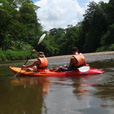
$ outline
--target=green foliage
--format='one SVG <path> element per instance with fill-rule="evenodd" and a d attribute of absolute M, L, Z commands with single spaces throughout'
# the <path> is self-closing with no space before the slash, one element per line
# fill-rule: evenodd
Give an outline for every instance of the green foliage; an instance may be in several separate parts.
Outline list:
<path fill-rule="evenodd" d="M 66 29 L 66 33 L 64 39 L 65 37 L 65 41 L 63 43 L 61 48 L 63 49 L 61 53 L 64 54 L 71 54 L 71 50 L 73 46 L 77 45 L 78 39 L 79 41 L 78 36 L 78 28 L 76 26 L 72 27 L 74 26 L 70 26 Z"/>
<path fill-rule="evenodd" d="M 34 45 L 34 41 L 33 40 L 39 36 L 38 34 L 42 32 L 42 28 L 40 24 L 41 23 L 38 23 L 36 14 L 35 10 L 40 7 L 35 6 L 31 0 L 25 0 L 17 1 L 19 0 L 14 1 L 10 0 L 0 0 L 1 5 L 0 6 L 0 15 L 1 13 L 0 20 L 0 47 L 4 50 L 11 49 L 9 48 L 15 44 L 11 42 L 27 42 L 31 44 L 32 46 Z M 20 6 L 20 7 L 17 6 L 21 5 Z"/>
<path fill-rule="evenodd" d="M 46 56 L 52 56 L 57 55 L 59 51 L 59 46 L 54 42 L 56 41 L 52 40 L 52 38 L 48 36 L 46 36 L 45 40 L 39 45 L 38 45 L 36 49 L 38 50 L 36 51 L 43 51 L 44 52 Z"/>
<path fill-rule="evenodd" d="M 0 49 L 0 61 L 2 61 L 6 60 L 6 57 L 1 48 Z"/>
<path fill-rule="evenodd" d="M 103 46 L 108 45 L 112 45 L 110 44 L 114 43 L 114 24 L 110 25 L 109 26 L 106 33 L 102 36 L 101 41 L 101 43 Z"/>
<path fill-rule="evenodd" d="M 26 58 L 31 52 L 34 47 L 37 51 L 44 51 L 45 55 L 48 56 L 60 55 L 71 54 L 71 48 L 75 46 L 77 46 L 81 52 L 88 52 L 103 51 L 107 51 L 114 50 L 114 33 L 113 35 L 114 27 L 114 1 L 110 0 L 109 3 L 99 2 L 100 3 L 91 2 L 89 3 L 88 8 L 85 12 L 84 17 L 84 19 L 75 26 L 69 25 L 66 29 L 60 28 L 54 28 L 48 31 L 42 31 L 42 27 L 38 20 L 36 13 L 36 11 L 39 7 L 35 5 L 34 4 L 32 0 L 0 0 L 0 53 L 0 61 L 7 60 L 27 59 Z M 40 37 L 43 33 L 47 34 L 44 41 L 39 45 L 37 45 L 38 41 Z M 33 58 L 37 57 L 34 53 Z"/>
<path fill-rule="evenodd" d="M 7 51 L 0 51 L 1 55 L 0 53 L 0 61 L 9 60 L 18 60 L 27 59 L 28 55 L 30 55 L 31 51 L 30 53 L 30 50 L 26 51 L 20 50 L 22 51 L 18 50 L 12 50 L 8 49 Z"/>
<path fill-rule="evenodd" d="M 111 51 L 114 51 L 114 44 L 111 44 L 108 49 Z"/>
<path fill-rule="evenodd" d="M 98 48 L 96 51 L 96 52 L 107 51 L 114 51 L 114 44 L 110 44 L 112 45 L 107 46 L 109 45 L 102 47 Z"/>
<path fill-rule="evenodd" d="M 20 48 L 17 49 L 13 47 L 12 48 L 5 51 L 0 48 L 0 61 L 11 60 L 18 60 L 27 59 L 27 58 L 31 53 L 33 49 L 33 47 L 29 44 L 23 44 L 25 43 L 22 44 L 21 42 L 21 47 L 20 44 L 20 43 L 17 43 L 18 46 L 19 44 Z M 33 59 L 35 57 L 37 57 L 37 55 L 33 55 Z"/>
<path fill-rule="evenodd" d="M 85 32 L 85 41 L 84 48 L 84 52 L 92 52 L 96 51 L 96 50 L 100 45 L 100 40 L 103 33 L 104 32 L 105 32 L 107 27 L 106 18 L 105 8 L 105 4 L 102 3 L 102 2 L 98 4 L 97 4 L 94 2 L 90 2 L 89 7 L 87 10 L 85 15 L 83 24 L 87 32 Z M 97 18 L 98 16 L 99 18 L 99 19 Z M 88 25 L 85 25 L 86 24 Z"/>
<path fill-rule="evenodd" d="M 107 19 L 108 17 L 107 21 L 110 23 L 108 24 L 114 24 L 114 0 L 110 0 L 108 4 L 107 5 Z"/>

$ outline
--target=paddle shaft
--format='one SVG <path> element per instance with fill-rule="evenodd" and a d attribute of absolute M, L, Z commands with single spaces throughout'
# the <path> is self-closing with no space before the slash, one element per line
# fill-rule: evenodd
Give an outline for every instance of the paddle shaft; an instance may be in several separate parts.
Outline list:
<path fill-rule="evenodd" d="M 46 35 L 47 34 L 43 34 L 40 38 L 38 44 L 39 45 L 43 40 Z M 33 54 L 33 50 L 31 54 L 29 57 L 23 65 L 27 65 L 26 64 L 32 55 Z M 22 65 L 22 67 L 21 70 L 23 67 Z"/>
<path fill-rule="evenodd" d="M 32 55 L 34 53 L 32 52 L 23 65 L 27 65 L 26 64 Z M 22 67 L 21 70 L 23 67 L 22 65 Z"/>
<path fill-rule="evenodd" d="M 45 32 L 40 38 L 38 44 L 39 45 L 43 40 L 46 35 Z M 33 54 L 33 50 L 32 52 L 23 65 L 24 65 L 26 64 L 32 55 Z M 19 72 L 17 73 L 19 74 L 23 68 L 23 66 L 22 66 Z M 16 75 L 15 74 L 15 76 L 16 76 Z"/>

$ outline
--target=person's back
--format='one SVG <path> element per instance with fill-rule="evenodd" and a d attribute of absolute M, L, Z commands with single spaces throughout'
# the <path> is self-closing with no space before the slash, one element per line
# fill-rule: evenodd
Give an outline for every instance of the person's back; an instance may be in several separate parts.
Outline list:
<path fill-rule="evenodd" d="M 40 71 L 41 72 L 45 70 L 46 68 L 47 70 L 48 60 L 44 57 L 46 56 L 41 56 L 40 54 L 40 58 L 39 56 L 38 61 L 40 61 L 40 64 L 37 64 L 37 71 Z"/>
<path fill-rule="evenodd" d="M 85 58 L 82 53 L 79 53 L 79 51 L 77 47 L 73 47 L 72 50 L 73 56 L 71 57 L 69 67 L 73 68 L 74 67 L 79 67 L 85 65 L 86 65 Z"/>
<path fill-rule="evenodd" d="M 71 67 L 79 67 L 85 65 L 86 65 L 85 58 L 82 53 L 81 53 L 74 55 L 71 57 L 70 66 Z"/>

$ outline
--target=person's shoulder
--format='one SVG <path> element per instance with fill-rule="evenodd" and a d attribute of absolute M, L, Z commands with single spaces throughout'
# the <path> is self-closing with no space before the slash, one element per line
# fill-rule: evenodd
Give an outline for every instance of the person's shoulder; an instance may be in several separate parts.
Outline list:
<path fill-rule="evenodd" d="M 37 59 L 33 62 L 39 62 L 41 60 Z"/>
<path fill-rule="evenodd" d="M 40 62 L 39 58 L 38 60 L 37 58 L 34 62 L 35 64 L 39 64 Z"/>
<path fill-rule="evenodd" d="M 71 60 L 74 60 L 75 56 L 74 58 L 74 54 L 71 58 Z"/>
<path fill-rule="evenodd" d="M 84 54 L 80 53 L 78 54 L 82 55 Z"/>

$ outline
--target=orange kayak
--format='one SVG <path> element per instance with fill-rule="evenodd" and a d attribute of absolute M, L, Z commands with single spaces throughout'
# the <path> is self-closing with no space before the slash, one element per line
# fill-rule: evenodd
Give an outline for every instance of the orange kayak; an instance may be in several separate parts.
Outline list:
<path fill-rule="evenodd" d="M 46 69 L 45 72 L 27 72 L 25 68 L 24 69 L 20 70 L 22 69 L 18 67 L 14 67 L 10 66 L 10 68 L 15 74 L 19 72 L 19 76 L 32 76 L 33 77 L 42 76 L 46 77 L 45 76 L 51 77 L 55 77 L 68 76 L 79 76 L 86 75 L 101 74 L 105 72 L 103 71 L 98 69 L 92 68 L 88 69 L 88 71 L 82 72 L 78 70 L 67 71 L 59 72 L 54 72 L 49 69 Z M 20 71 L 21 70 L 21 73 Z"/>

